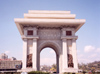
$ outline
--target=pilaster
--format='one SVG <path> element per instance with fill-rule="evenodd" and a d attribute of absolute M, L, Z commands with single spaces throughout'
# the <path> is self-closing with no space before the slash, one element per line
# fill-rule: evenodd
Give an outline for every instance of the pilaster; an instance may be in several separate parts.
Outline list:
<path fill-rule="evenodd" d="M 27 63 L 27 39 L 23 39 L 23 61 L 22 59 L 23 62 L 22 69 L 26 69 Z"/>
<path fill-rule="evenodd" d="M 73 57 L 74 69 L 78 69 L 78 66 L 77 55 L 76 43 L 76 39 L 72 39 L 72 53 Z"/>
<path fill-rule="evenodd" d="M 62 39 L 62 53 L 63 61 L 62 59 L 63 67 L 62 69 L 64 69 L 61 71 L 65 72 L 68 67 L 68 63 L 67 50 L 67 39 Z"/>
<path fill-rule="evenodd" d="M 37 39 L 33 39 L 33 52 L 32 59 L 32 63 L 33 65 L 32 66 L 33 70 L 37 71 Z"/>

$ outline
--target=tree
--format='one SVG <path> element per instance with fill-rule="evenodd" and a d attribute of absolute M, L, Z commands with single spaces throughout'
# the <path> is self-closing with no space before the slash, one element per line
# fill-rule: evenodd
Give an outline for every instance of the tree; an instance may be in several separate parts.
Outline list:
<path fill-rule="evenodd" d="M 51 71 L 56 72 L 57 67 L 56 64 L 53 64 L 51 69 L 49 70 Z"/>
<path fill-rule="evenodd" d="M 92 67 L 91 70 L 91 72 L 95 72 L 95 67 Z"/>
<path fill-rule="evenodd" d="M 58 65 L 54 64 L 51 66 L 56 69 L 58 67 L 56 66 Z"/>

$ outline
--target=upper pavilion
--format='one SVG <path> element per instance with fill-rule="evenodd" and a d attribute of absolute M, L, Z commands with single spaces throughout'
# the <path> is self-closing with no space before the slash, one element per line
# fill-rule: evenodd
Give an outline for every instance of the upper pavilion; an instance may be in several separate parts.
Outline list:
<path fill-rule="evenodd" d="M 29 10 L 28 13 L 24 13 L 24 18 L 15 18 L 14 20 L 21 35 L 25 34 L 23 32 L 23 27 L 26 26 L 32 26 L 47 27 L 60 27 L 64 26 L 69 27 L 74 27 L 75 28 L 75 32 L 78 31 L 79 28 L 84 24 L 86 20 L 84 19 L 75 19 L 76 15 L 75 14 L 71 14 L 71 12 L 69 11 L 51 11 L 37 10 Z"/>

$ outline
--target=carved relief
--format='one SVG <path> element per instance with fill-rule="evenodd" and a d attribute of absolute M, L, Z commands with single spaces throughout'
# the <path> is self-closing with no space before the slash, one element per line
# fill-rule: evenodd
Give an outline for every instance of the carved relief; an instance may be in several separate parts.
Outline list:
<path fill-rule="evenodd" d="M 73 67 L 73 58 L 71 54 L 68 54 L 68 67 Z"/>
<path fill-rule="evenodd" d="M 32 67 L 32 54 L 28 54 L 30 55 L 27 55 L 27 67 Z"/>
<path fill-rule="evenodd" d="M 60 29 L 39 29 L 38 31 L 39 39 L 60 39 L 61 35 L 61 33 Z"/>
<path fill-rule="evenodd" d="M 46 46 L 54 48 L 52 47 L 57 48 L 57 51 L 58 49 L 60 53 L 61 49 L 61 44 L 62 46 L 61 42 L 62 44 L 61 37 L 61 30 L 58 28 L 42 28 L 38 29 L 38 34 L 39 38 L 37 44 L 38 48 L 38 52 L 40 52 L 40 50 L 44 47 L 48 47 Z"/>

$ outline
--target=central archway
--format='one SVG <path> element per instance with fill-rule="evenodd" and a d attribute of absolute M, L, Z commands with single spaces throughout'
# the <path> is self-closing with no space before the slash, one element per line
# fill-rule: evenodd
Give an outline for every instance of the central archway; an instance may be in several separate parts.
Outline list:
<path fill-rule="evenodd" d="M 51 47 L 47 47 L 43 49 L 42 50 L 40 53 L 40 71 L 48 71 L 48 73 L 51 69 L 53 71 L 51 72 L 56 72 L 57 70 L 56 64 L 57 66 L 56 59 L 56 54 L 54 50 L 55 49 L 49 48 Z M 55 69 L 52 68 L 53 66 L 54 68 Z"/>
<path fill-rule="evenodd" d="M 56 55 L 56 61 L 57 69 L 57 73 L 59 73 L 59 53 L 60 55 L 59 51 L 59 47 L 56 43 L 50 42 L 45 42 L 43 43 L 39 46 L 38 51 L 37 58 L 38 56 L 37 62 L 37 66 L 38 68 L 36 69 L 40 70 L 40 54 L 43 49 L 47 47 L 51 48 L 55 51 Z"/>

